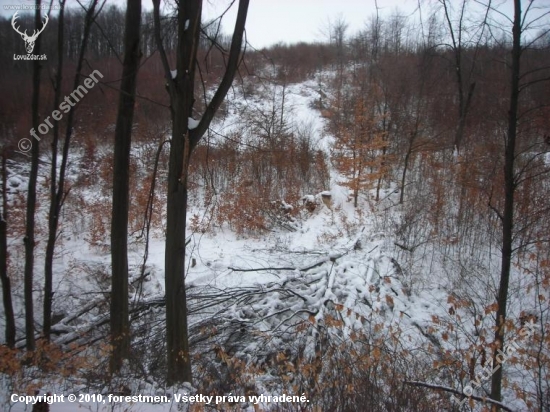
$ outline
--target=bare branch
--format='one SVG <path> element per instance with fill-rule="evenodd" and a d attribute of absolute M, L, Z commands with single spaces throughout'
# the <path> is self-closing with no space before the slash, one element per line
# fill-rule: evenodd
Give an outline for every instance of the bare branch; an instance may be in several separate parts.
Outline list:
<path fill-rule="evenodd" d="M 190 130 L 190 135 L 191 147 L 194 147 L 207 130 L 216 112 L 220 106 L 228 91 L 231 86 L 239 62 L 242 45 L 244 29 L 249 5 L 249 0 L 240 0 L 239 7 L 232 40 L 229 57 L 226 70 L 222 80 L 218 88 L 201 119 L 198 126 L 194 129 Z M 157 3 L 159 0 L 155 0 Z"/>
<path fill-rule="evenodd" d="M 164 70 L 169 93 L 171 97 L 175 95 L 175 83 L 172 78 L 169 64 L 166 52 L 162 42 L 161 32 L 160 13 L 160 0 L 153 0 L 154 10 L 153 14 L 154 22 L 154 34 L 157 45 L 158 50 L 160 55 Z"/>
<path fill-rule="evenodd" d="M 466 398 L 466 395 L 459 391 L 445 386 L 438 385 L 421 382 L 415 381 L 405 381 L 404 383 L 412 386 L 429 388 L 430 389 L 440 390 L 456 394 Z M 514 411 L 501 402 L 496 401 L 489 398 L 476 396 L 477 395 L 472 395 L 468 397 L 479 402 L 488 403 L 497 406 L 506 411 L 513 412 Z"/>

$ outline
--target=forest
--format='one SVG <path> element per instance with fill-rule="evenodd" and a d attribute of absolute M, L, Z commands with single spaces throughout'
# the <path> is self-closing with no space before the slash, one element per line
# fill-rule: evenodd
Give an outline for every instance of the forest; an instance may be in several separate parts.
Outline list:
<path fill-rule="evenodd" d="M 250 0 L 232 0 L 217 18 L 205 19 L 203 0 L 110 1 L 106 0 L 13 0 L 14 7 L 0 14 L 0 265 L 2 292 L 0 347 L 0 409 L 7 411 L 72 411 L 78 407 L 95 411 L 550 411 L 550 4 L 545 0 L 418 0 L 414 13 L 383 12 L 376 0 L 361 30 L 352 30 L 344 16 L 330 17 L 316 42 L 279 43 L 259 49 L 245 31 Z"/>

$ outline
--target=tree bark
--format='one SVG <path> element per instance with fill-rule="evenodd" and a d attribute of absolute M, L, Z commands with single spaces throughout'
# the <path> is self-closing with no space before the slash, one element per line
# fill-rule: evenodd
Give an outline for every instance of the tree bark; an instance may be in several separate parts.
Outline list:
<path fill-rule="evenodd" d="M 2 212 L 0 215 L 0 278 L 2 282 L 3 303 L 6 319 L 5 337 L 8 347 L 13 348 L 15 345 L 16 331 L 13 306 L 12 302 L 11 285 L 10 279 L 7 270 L 7 221 L 8 217 L 7 186 L 7 172 L 6 163 L 7 159 L 6 148 L 2 153 L 1 175 L 2 183 Z"/>
<path fill-rule="evenodd" d="M 52 288 L 53 272 L 53 261 L 57 234 L 58 216 L 58 205 L 56 201 L 57 179 L 57 155 L 59 136 L 59 122 L 55 121 L 53 129 L 52 150 L 52 159 L 50 175 L 50 204 L 48 220 L 48 235 L 45 258 L 45 275 L 44 294 L 43 317 L 43 333 L 46 340 L 50 341 L 53 292 Z M 64 13 L 65 1 L 61 0 L 58 21 L 58 60 L 54 86 L 55 88 L 53 109 L 58 109 L 61 99 L 61 90 L 63 74 L 64 46 Z"/>
<path fill-rule="evenodd" d="M 35 348 L 34 324 L 33 283 L 34 272 L 35 224 L 36 194 L 36 185 L 38 172 L 39 152 L 39 140 L 35 139 L 32 144 L 31 159 L 31 168 L 29 177 L 28 188 L 26 214 L 26 228 L 24 240 L 25 252 L 24 285 L 26 349 L 32 352 Z M 39 122 L 40 77 L 40 73 L 42 66 L 40 60 L 33 60 L 33 78 L 32 115 L 32 126 L 35 131 L 38 130 Z M 36 0 L 35 23 L 36 30 L 39 30 L 42 24 L 41 9 L 41 0 Z M 39 55 L 41 48 L 41 35 L 35 40 L 34 53 Z"/>
<path fill-rule="evenodd" d="M 454 70 L 456 77 L 458 100 L 458 121 L 454 139 L 454 148 L 458 154 L 463 138 L 466 121 L 475 87 L 475 82 L 471 82 L 468 88 L 468 92 L 465 98 L 464 82 L 465 83 L 462 60 L 463 54 L 463 45 L 462 38 L 464 29 L 463 24 L 466 8 L 467 1 L 463 0 L 460 9 L 460 14 L 458 22 L 458 32 L 455 37 L 455 33 L 447 4 L 447 0 L 440 0 L 444 10 L 445 20 L 447 24 L 451 38 L 451 46 L 454 57 Z M 487 11 L 491 8 L 488 5 Z"/>
<path fill-rule="evenodd" d="M 400 189 L 400 193 L 399 204 L 403 204 L 404 200 L 404 196 L 406 181 L 406 175 L 408 170 L 409 160 L 411 155 L 412 149 L 412 143 L 410 143 L 405 157 L 403 169 L 401 178 Z"/>
<path fill-rule="evenodd" d="M 207 130 L 215 114 L 226 96 L 237 70 L 241 54 L 243 35 L 248 8 L 249 0 L 240 0 L 226 71 L 218 88 L 196 128 L 189 129 L 189 121 L 195 100 L 194 92 L 196 57 L 199 44 L 202 7 L 202 0 L 181 0 L 178 9 L 178 44 L 176 62 L 177 76 L 172 77 L 160 33 L 160 0 L 153 0 L 155 17 L 155 36 L 165 71 L 171 103 L 172 123 L 172 135 L 168 176 L 167 216 L 165 263 L 166 315 L 167 352 L 167 381 L 169 385 L 185 381 L 192 382 L 187 319 L 187 307 L 185 285 L 185 249 L 187 198 L 187 172 L 191 153 Z"/>
<path fill-rule="evenodd" d="M 130 334 L 128 300 L 128 258 L 127 254 L 128 232 L 130 155 L 133 119 L 134 113 L 136 81 L 141 56 L 140 43 L 141 1 L 128 0 L 126 14 L 124 45 L 125 52 L 117 121 L 115 133 L 113 177 L 113 192 L 111 234 L 112 284 L 110 310 L 111 344 L 113 349 L 111 359 L 111 372 L 116 372 L 120 370 L 123 359 L 128 359 L 130 348 Z"/>
<path fill-rule="evenodd" d="M 54 125 L 54 136 L 52 144 L 52 158 L 50 196 L 51 200 L 49 213 L 48 226 L 48 238 L 46 247 L 45 274 L 44 319 L 43 329 L 46 339 L 49 340 L 51 328 L 51 311 L 53 299 L 52 283 L 53 275 L 53 263 L 59 218 L 63 204 L 64 199 L 67 194 L 65 191 L 65 184 L 66 170 L 68 161 L 70 144 L 76 107 L 72 107 L 68 115 L 57 188 L 56 189 L 55 184 L 57 173 L 57 148 L 59 128 L 57 121 Z M 91 26 L 93 22 L 95 10 L 98 0 L 94 0 L 86 12 L 84 29 L 73 86 L 73 91 L 77 88 L 80 81 L 85 52 L 88 41 Z M 56 88 L 60 89 L 61 85 L 62 74 L 59 71 L 56 76 Z M 62 16 L 60 11 L 60 25 L 62 25 Z M 57 63 L 62 65 L 62 56 Z M 58 51 L 62 55 L 62 48 Z M 55 95 L 58 95 L 57 89 Z"/>
<path fill-rule="evenodd" d="M 194 84 L 195 62 L 198 45 L 202 7 L 202 0 L 187 0 L 178 7 L 178 50 L 176 66 L 175 92 L 171 97 L 172 123 L 172 135 L 169 164 L 168 179 L 166 247 L 165 252 L 166 323 L 168 364 L 167 379 L 169 385 L 179 382 L 192 382 L 187 319 L 187 305 L 185 285 L 185 251 L 187 188 L 187 166 L 190 155 L 190 143 L 188 125 L 188 119 L 191 115 L 194 102 Z"/>
<path fill-rule="evenodd" d="M 508 114 L 508 124 L 505 153 L 504 178 L 504 187 L 505 197 L 504 210 L 502 214 L 502 248 L 500 281 L 497 300 L 498 307 L 496 315 L 495 348 L 493 355 L 493 364 L 498 366 L 497 351 L 504 347 L 505 333 L 505 324 L 507 313 L 507 304 L 513 244 L 514 208 L 514 197 L 516 186 L 514 173 L 515 151 L 517 129 L 519 94 L 520 67 L 521 55 L 521 21 L 522 17 L 521 0 L 514 0 L 513 45 L 512 51 L 510 103 Z M 491 399 L 501 402 L 502 394 L 502 366 L 492 375 L 491 388 Z"/>

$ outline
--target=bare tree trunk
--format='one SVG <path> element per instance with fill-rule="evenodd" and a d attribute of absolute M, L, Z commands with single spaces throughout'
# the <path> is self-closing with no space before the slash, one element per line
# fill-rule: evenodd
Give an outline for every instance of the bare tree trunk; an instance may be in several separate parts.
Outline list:
<path fill-rule="evenodd" d="M 383 171 L 385 166 L 385 160 L 382 160 L 381 164 L 381 168 L 382 170 L 377 180 L 376 189 L 376 194 L 375 201 L 378 202 L 380 198 L 380 193 L 382 180 L 384 176 L 384 175 Z M 387 149 L 385 145 L 382 150 L 382 158 L 385 159 Z"/>
<path fill-rule="evenodd" d="M 514 0 L 513 45 L 512 51 L 510 104 L 508 114 L 508 126 L 505 153 L 504 178 L 504 185 L 505 197 L 504 210 L 501 217 L 502 223 L 502 249 L 500 282 L 497 300 L 498 306 L 496 316 L 495 349 L 493 355 L 493 365 L 498 365 L 497 352 L 504 347 L 505 331 L 505 324 L 507 313 L 507 303 L 512 254 L 514 216 L 514 197 L 516 186 L 514 172 L 515 152 L 519 95 L 520 66 L 521 54 L 521 21 L 522 17 L 521 0 Z M 499 402 L 502 397 L 502 366 L 492 375 L 491 388 L 491 398 Z"/>
<path fill-rule="evenodd" d="M 9 276 L 7 272 L 7 221 L 8 217 L 7 186 L 7 167 L 6 169 L 7 154 L 5 148 L 2 153 L 1 175 L 2 183 L 2 212 L 0 215 L 0 278 L 2 282 L 3 302 L 6 319 L 5 339 L 8 347 L 13 348 L 15 345 L 16 329 L 15 324 L 11 290 L 11 284 Z"/>
<path fill-rule="evenodd" d="M 38 172 L 39 152 L 39 139 L 33 142 L 31 154 L 31 168 L 29 177 L 26 214 L 26 229 L 24 241 L 25 250 L 24 286 L 25 308 L 25 319 L 26 349 L 32 352 L 35 348 L 34 324 L 33 285 L 34 269 L 35 227 L 36 185 Z M 32 126 L 34 130 L 38 130 L 39 122 L 40 77 L 40 73 L 42 66 L 40 60 L 33 60 L 33 84 L 32 109 Z M 41 0 L 36 0 L 35 23 L 36 30 L 38 30 L 42 24 L 41 15 Z M 41 46 L 41 35 L 35 40 L 34 53 L 40 54 Z"/>
<path fill-rule="evenodd" d="M 120 370 L 123 359 L 128 359 L 130 348 L 130 336 L 128 298 L 128 258 L 127 254 L 128 232 L 129 190 L 130 154 L 135 99 L 136 80 L 141 56 L 140 45 L 141 1 L 128 0 L 126 13 L 124 47 L 125 52 L 117 121 L 115 132 L 113 178 L 113 193 L 111 233 L 112 281 L 110 312 L 111 344 L 113 348 L 110 367 L 112 373 Z"/>
<path fill-rule="evenodd" d="M 353 192 L 354 204 L 354 208 L 357 208 L 358 206 L 359 187 L 360 183 L 361 175 L 361 171 L 362 167 L 360 166 L 357 171 L 358 172 L 354 173 L 354 177 L 356 174 L 356 181 L 355 186 Z"/>
<path fill-rule="evenodd" d="M 167 225 L 165 259 L 166 314 L 167 341 L 168 359 L 168 384 L 185 381 L 192 382 L 191 365 L 189 355 L 189 344 L 187 318 L 187 306 L 185 284 L 185 247 L 186 225 L 187 185 L 180 180 L 184 162 L 188 162 L 189 156 L 188 152 L 182 155 L 186 141 L 177 142 L 175 136 L 183 134 L 182 130 L 187 128 L 187 121 L 179 120 L 174 115 L 173 131 L 170 157 L 167 212 Z"/>
<path fill-rule="evenodd" d="M 194 128 L 189 128 L 189 122 L 195 100 L 194 95 L 196 56 L 199 43 L 202 8 L 202 0 L 181 0 L 178 9 L 178 44 L 176 62 L 177 76 L 172 77 L 166 54 L 162 44 L 160 22 L 160 0 L 154 0 L 155 36 L 163 64 L 171 101 L 172 121 L 172 135 L 168 176 L 167 219 L 165 266 L 167 357 L 168 362 L 167 381 L 169 385 L 183 381 L 191 382 L 192 378 L 187 321 L 187 306 L 185 286 L 185 245 L 187 202 L 187 172 L 191 153 L 207 130 L 214 116 L 224 99 L 231 85 L 239 64 L 249 0 L 240 0 L 226 71 L 216 92 L 207 107 L 198 125 Z"/>
<path fill-rule="evenodd" d="M 415 110 L 414 128 L 409 132 L 407 152 L 404 161 L 404 165 L 401 180 L 401 189 L 399 203 L 403 205 L 406 182 L 406 177 L 411 159 L 414 152 L 419 148 L 415 146 L 416 141 L 420 134 L 421 114 L 422 107 L 421 106 L 421 99 L 418 99 Z M 422 57 L 422 66 L 423 68 L 418 91 L 418 95 L 422 96 L 425 90 L 428 73 L 428 69 L 430 66 L 430 54 L 424 53 Z"/>
<path fill-rule="evenodd" d="M 50 204 L 48 220 L 48 236 L 46 248 L 45 263 L 44 307 L 43 308 L 43 333 L 46 340 L 50 341 L 52 304 L 53 296 L 52 284 L 53 274 L 53 260 L 57 233 L 58 217 L 58 206 L 56 200 L 57 176 L 57 152 L 59 137 L 59 122 L 55 121 L 53 129 L 52 152 L 52 159 L 50 175 Z M 63 73 L 64 47 L 64 14 L 65 0 L 60 0 L 60 7 L 58 21 L 58 57 L 57 70 L 54 83 L 55 90 L 53 108 L 58 109 L 61 99 L 61 93 Z"/>
<path fill-rule="evenodd" d="M 475 87 L 475 82 L 469 83 L 467 96 L 465 96 L 464 83 L 465 83 L 462 59 L 463 55 L 463 43 L 462 38 L 464 30 L 463 24 L 466 12 L 466 7 L 467 1 L 463 0 L 460 9 L 460 15 L 458 21 L 457 33 L 455 34 L 447 3 L 447 0 L 440 0 L 444 10 L 445 19 L 448 27 L 451 38 L 451 46 L 454 56 L 454 71 L 456 76 L 458 99 L 458 122 L 454 139 L 454 149 L 458 152 L 463 139 L 466 121 Z M 475 56 L 472 63 L 471 73 L 475 63 Z M 490 9 L 490 2 L 486 9 L 487 13 Z"/>
<path fill-rule="evenodd" d="M 415 130 L 410 132 L 409 137 L 407 152 L 404 161 L 404 165 L 402 174 L 400 188 L 401 186 L 399 204 L 403 204 L 404 200 L 404 196 L 406 183 L 406 176 L 409 168 L 409 164 L 411 159 L 412 153 L 413 155 L 415 141 L 418 135 L 419 119 L 419 114 L 417 114 L 417 118 L 415 121 Z"/>
<path fill-rule="evenodd" d="M 51 199 L 48 226 L 48 238 L 46 247 L 45 276 L 44 319 L 44 334 L 48 340 L 50 336 L 51 324 L 51 312 L 53 295 L 52 290 L 52 283 L 53 273 L 52 269 L 59 218 L 63 204 L 66 195 L 64 185 L 69 154 L 69 150 L 76 107 L 72 107 L 68 114 L 64 145 L 63 146 L 62 157 L 57 188 L 54 187 L 57 173 L 57 148 L 59 132 L 57 122 L 55 122 L 54 129 L 54 136 L 52 144 L 52 158 L 50 195 Z M 94 20 L 94 15 L 96 6 L 99 0 L 94 0 L 90 5 L 85 17 L 84 33 L 82 39 L 73 87 L 74 91 L 78 86 L 80 81 L 82 68 L 91 26 Z M 56 88 L 61 89 L 61 75 L 58 71 L 56 78 Z M 57 63 L 62 65 L 62 57 Z M 63 54 L 63 48 L 58 53 Z M 62 26 L 61 15 L 60 13 L 60 23 Z M 53 98 L 61 98 L 59 96 Z"/>
<path fill-rule="evenodd" d="M 405 158 L 404 163 L 401 180 L 400 189 L 400 193 L 399 204 L 403 204 L 404 200 L 404 196 L 406 181 L 406 175 L 408 170 L 409 162 L 412 151 L 412 142 L 410 142 L 409 145 Z"/>
<path fill-rule="evenodd" d="M 187 0 L 178 7 L 178 52 L 176 60 L 177 75 L 174 87 L 175 92 L 171 97 L 172 121 L 172 138 L 171 142 L 168 174 L 167 219 L 165 258 L 166 320 L 168 367 L 167 378 L 168 384 L 186 381 L 192 383 L 187 317 L 187 305 L 185 285 L 185 252 L 187 189 L 187 169 L 191 151 L 188 124 L 194 102 L 194 85 L 195 63 L 199 37 L 194 34 L 200 31 L 202 0 Z M 187 36 L 185 30 L 186 22 L 191 22 Z"/>

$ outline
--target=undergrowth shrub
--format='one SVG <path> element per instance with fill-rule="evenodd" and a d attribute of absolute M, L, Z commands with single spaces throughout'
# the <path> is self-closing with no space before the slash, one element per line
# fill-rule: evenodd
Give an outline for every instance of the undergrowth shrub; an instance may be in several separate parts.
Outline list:
<path fill-rule="evenodd" d="M 35 351 L 29 352 L 16 349 L 11 349 L 4 345 L 0 345 L 0 374 L 5 385 L 11 393 L 32 394 L 44 387 L 60 386 L 80 381 L 82 383 L 86 382 L 86 377 L 91 371 L 106 370 L 98 367 L 108 358 L 109 346 L 102 344 L 83 347 L 75 343 L 63 346 L 53 343 L 49 343 L 43 340 L 37 340 Z"/>
<path fill-rule="evenodd" d="M 196 357 L 196 376 L 200 387 L 199 392 L 220 395 L 256 396 L 281 394 L 306 396 L 309 402 L 302 404 L 273 404 L 261 406 L 256 410 L 285 411 L 407 411 L 452 410 L 448 400 L 426 390 L 405 385 L 404 381 L 408 378 L 430 375 L 432 366 L 428 358 L 411 354 L 400 343 L 398 330 L 379 336 L 362 331 L 348 332 L 340 318 L 327 313 L 318 323 L 313 316 L 294 323 L 288 333 L 292 333 L 294 339 L 284 342 L 269 333 L 254 332 L 259 350 L 257 354 L 237 352 L 229 346 L 213 345 L 209 356 Z M 238 411 L 242 405 L 226 404 L 224 410 Z M 247 327 L 243 327 L 240 332 L 245 336 Z M 277 350 L 260 350 L 259 348 L 273 348 Z M 344 310 L 341 304 L 336 312 Z"/>

